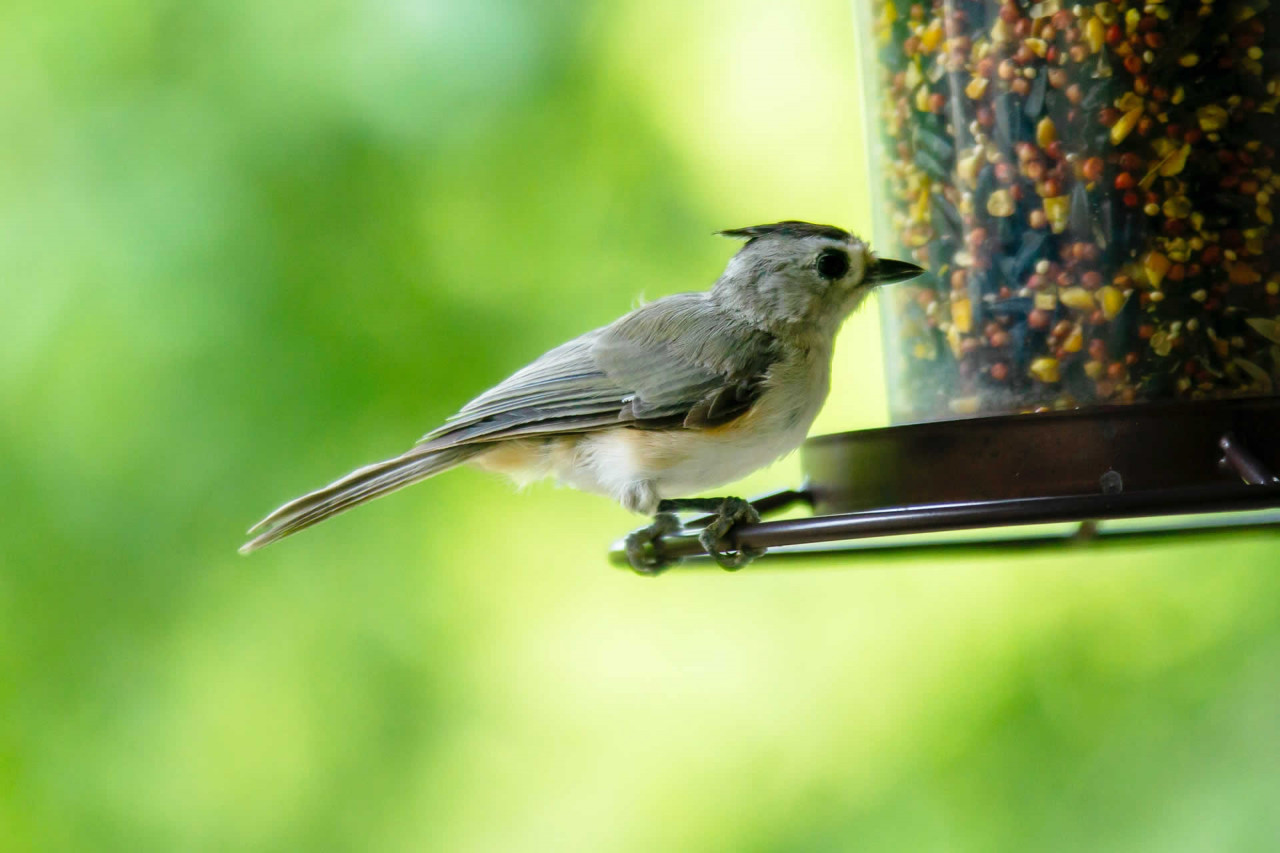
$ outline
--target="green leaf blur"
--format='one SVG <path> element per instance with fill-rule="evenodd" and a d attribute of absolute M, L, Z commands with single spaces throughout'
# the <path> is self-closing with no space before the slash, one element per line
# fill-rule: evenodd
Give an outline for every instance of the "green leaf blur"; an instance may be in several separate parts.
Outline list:
<path fill-rule="evenodd" d="M 637 299 L 708 286 L 734 248 L 711 231 L 791 217 L 868 228 L 853 18 L 845 2 L 580 3 L 137 0 L 8 0 L 0 19 L 0 631 L 0 850 L 894 850 L 1265 849 L 1278 835 L 1280 584 L 1275 538 L 1246 536 L 1001 558 L 918 558 L 641 579 L 605 565 L 605 549 L 639 520 L 599 499 L 541 484 L 524 495 L 477 471 L 455 471 L 244 559 L 234 553 L 244 529 L 281 501 L 407 446 L 467 399 L 551 346 L 620 315 Z M 874 312 L 866 311 L 844 332 L 823 431 L 878 425 L 885 416 Z M 794 458 L 742 484 L 745 494 L 796 483 Z"/>

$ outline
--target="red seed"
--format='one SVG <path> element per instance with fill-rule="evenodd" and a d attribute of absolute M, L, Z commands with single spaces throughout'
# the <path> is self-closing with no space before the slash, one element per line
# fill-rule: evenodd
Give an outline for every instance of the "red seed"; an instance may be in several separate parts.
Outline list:
<path fill-rule="evenodd" d="M 1119 24 L 1113 24 L 1106 30 L 1106 40 L 1109 45 L 1116 46 L 1123 40 L 1124 34 L 1122 29 Z"/>
<path fill-rule="evenodd" d="M 994 381 L 1001 382 L 1007 380 L 1009 373 L 1009 368 L 1007 364 L 1003 362 L 996 362 L 990 366 L 990 376 Z"/>
<path fill-rule="evenodd" d="M 1110 128 L 1118 122 L 1121 116 L 1120 111 L 1113 107 L 1104 107 L 1099 112 L 1098 118 L 1101 125 L 1105 127 Z"/>
<path fill-rule="evenodd" d="M 1136 181 L 1133 175 L 1128 172 L 1121 172 L 1116 177 L 1114 181 L 1114 187 L 1118 190 L 1130 190 L 1136 185 Z"/>
<path fill-rule="evenodd" d="M 1088 350 L 1090 358 L 1096 361 L 1101 361 L 1105 359 L 1107 350 L 1105 342 L 1099 338 L 1094 338 L 1089 341 Z"/>
<path fill-rule="evenodd" d="M 1082 166 L 1082 172 L 1083 176 L 1087 181 L 1092 182 L 1096 181 L 1102 177 L 1104 170 L 1104 165 L 1103 160 L 1099 157 L 1095 156 L 1087 159 Z"/>
<path fill-rule="evenodd" d="M 1135 172 L 1141 170 L 1144 164 L 1143 158 L 1133 152 L 1127 152 L 1122 154 L 1119 160 L 1119 164 L 1120 168 L 1130 172 Z"/>
<path fill-rule="evenodd" d="M 1143 65 L 1141 57 L 1136 54 L 1131 54 L 1123 60 L 1124 68 L 1132 75 L 1136 75 L 1141 72 Z"/>
<path fill-rule="evenodd" d="M 1048 328 L 1051 318 L 1050 313 L 1042 309 L 1037 308 L 1028 313 L 1028 325 L 1032 328 L 1042 330 Z"/>
<path fill-rule="evenodd" d="M 1103 278 L 1101 273 L 1095 270 L 1091 270 L 1084 273 L 1081 277 L 1081 285 L 1087 289 L 1091 290 L 1095 290 L 1102 286 Z"/>

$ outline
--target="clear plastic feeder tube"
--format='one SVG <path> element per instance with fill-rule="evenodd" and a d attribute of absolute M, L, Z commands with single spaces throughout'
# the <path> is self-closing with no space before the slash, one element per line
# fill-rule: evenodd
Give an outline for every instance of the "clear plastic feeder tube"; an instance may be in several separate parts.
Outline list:
<path fill-rule="evenodd" d="M 1280 212 L 1280 3 L 1267 0 L 1177 0 L 1083 4 L 978 0 L 859 0 L 872 135 L 872 182 L 877 182 L 875 243 L 886 255 L 920 262 L 930 275 L 881 293 L 892 418 L 902 422 L 1109 404 L 1273 394 L 1280 379 L 1280 248 L 1273 211 Z"/>

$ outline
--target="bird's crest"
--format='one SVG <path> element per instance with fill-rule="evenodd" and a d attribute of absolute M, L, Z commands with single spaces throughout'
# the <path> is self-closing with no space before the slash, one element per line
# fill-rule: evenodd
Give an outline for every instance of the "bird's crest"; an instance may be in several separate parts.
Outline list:
<path fill-rule="evenodd" d="M 795 220 L 788 220 L 775 223 L 720 231 L 719 235 L 732 238 L 752 240 L 769 235 L 778 235 L 797 238 L 815 236 L 819 236 L 837 240 L 848 240 L 851 236 L 849 232 L 835 226 L 817 224 Z"/>

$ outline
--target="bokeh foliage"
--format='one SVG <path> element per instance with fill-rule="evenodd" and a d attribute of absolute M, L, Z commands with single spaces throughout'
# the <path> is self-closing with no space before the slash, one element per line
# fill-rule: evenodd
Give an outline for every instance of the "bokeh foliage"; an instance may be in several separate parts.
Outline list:
<path fill-rule="evenodd" d="M 907 558 L 805 569 L 681 573 L 648 582 L 605 566 L 604 547 L 637 521 L 599 499 L 540 485 L 523 497 L 477 471 L 455 472 L 244 560 L 233 553 L 241 531 L 274 504 L 362 463 L 400 450 L 473 394 L 555 343 L 615 317 L 637 298 L 706 286 L 732 249 L 709 231 L 794 216 L 867 228 L 859 89 L 850 10 L 841 2 L 442 3 L 10 0 L 0 10 L 0 288 L 0 849 L 210 849 L 1263 849 L 1276 838 L 1280 585 L 1275 538 L 1245 536 L 1000 558 Z M 876 323 L 868 311 L 845 331 L 824 431 L 883 422 Z M 742 485 L 746 493 L 795 482 L 792 459 Z"/>

